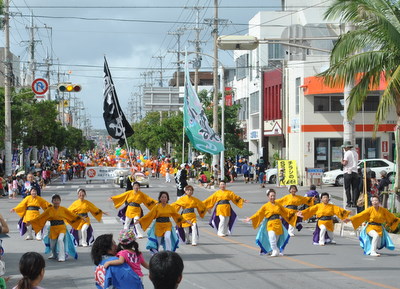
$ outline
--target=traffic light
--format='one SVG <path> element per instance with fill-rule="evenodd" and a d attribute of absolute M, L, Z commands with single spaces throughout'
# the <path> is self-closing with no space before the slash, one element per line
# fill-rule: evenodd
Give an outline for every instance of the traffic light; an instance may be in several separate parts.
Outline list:
<path fill-rule="evenodd" d="M 58 86 L 58 90 L 61 92 L 80 92 L 82 88 L 81 85 L 75 84 L 59 84 Z"/>

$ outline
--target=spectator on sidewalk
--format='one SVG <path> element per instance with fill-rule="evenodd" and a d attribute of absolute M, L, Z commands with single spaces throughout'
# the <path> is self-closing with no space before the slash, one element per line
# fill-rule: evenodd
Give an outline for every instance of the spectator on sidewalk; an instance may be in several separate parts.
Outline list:
<path fill-rule="evenodd" d="M 23 254 L 19 262 L 19 268 L 21 275 L 22 273 L 23 278 L 19 280 L 17 284 L 13 289 L 43 289 L 39 285 L 43 279 L 45 272 L 45 261 L 42 255 L 36 252 L 28 252 Z"/>

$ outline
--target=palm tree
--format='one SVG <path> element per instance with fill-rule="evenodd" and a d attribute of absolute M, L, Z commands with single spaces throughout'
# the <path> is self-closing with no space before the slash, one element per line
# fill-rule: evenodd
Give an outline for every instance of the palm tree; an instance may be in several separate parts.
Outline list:
<path fill-rule="evenodd" d="M 380 123 L 385 119 L 390 109 L 394 106 L 398 117 L 396 131 L 398 136 L 400 131 L 400 10 L 399 1 L 395 0 L 334 0 L 324 15 L 326 19 L 339 19 L 344 23 L 350 23 L 355 28 L 342 35 L 334 46 L 330 59 L 330 68 L 322 73 L 326 83 L 333 86 L 347 84 L 352 86 L 349 96 L 349 105 L 347 113 L 348 118 L 352 119 L 361 108 L 371 88 L 377 87 L 381 80 L 385 80 L 388 84 L 381 97 L 375 118 L 375 132 Z M 396 171 L 400 172 L 400 158 L 398 138 L 396 138 Z M 396 192 L 399 192 L 400 174 L 397 173 L 395 185 Z"/>

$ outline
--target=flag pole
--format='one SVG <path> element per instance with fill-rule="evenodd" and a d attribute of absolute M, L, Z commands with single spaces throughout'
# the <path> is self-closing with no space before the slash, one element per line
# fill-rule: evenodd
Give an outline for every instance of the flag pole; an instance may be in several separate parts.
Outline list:
<path fill-rule="evenodd" d="M 108 63 L 106 59 L 106 56 L 104 56 L 105 63 L 107 64 L 107 70 L 108 70 L 111 82 L 111 84 L 113 87 L 112 91 L 111 91 L 114 103 L 119 103 L 116 97 L 116 91 L 115 93 L 114 83 L 112 82 L 110 69 L 109 68 Z M 125 133 L 125 129 L 122 129 L 126 147 L 127 147 L 129 160 L 132 168 L 133 166 L 133 164 L 131 156 L 131 151 L 129 145 L 127 141 L 127 138 Z M 119 109 L 119 105 L 115 105 L 116 108 L 119 119 L 120 118 L 122 124 L 122 117 Z"/>

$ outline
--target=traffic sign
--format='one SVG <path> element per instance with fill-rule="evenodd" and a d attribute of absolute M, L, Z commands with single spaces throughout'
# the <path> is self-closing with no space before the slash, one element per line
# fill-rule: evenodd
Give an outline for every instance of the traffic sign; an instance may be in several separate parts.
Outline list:
<path fill-rule="evenodd" d="M 32 83 L 32 89 L 34 93 L 38 95 L 42 95 L 46 93 L 47 92 L 49 87 L 48 83 L 45 79 L 39 78 L 37 79 L 35 79 Z"/>

